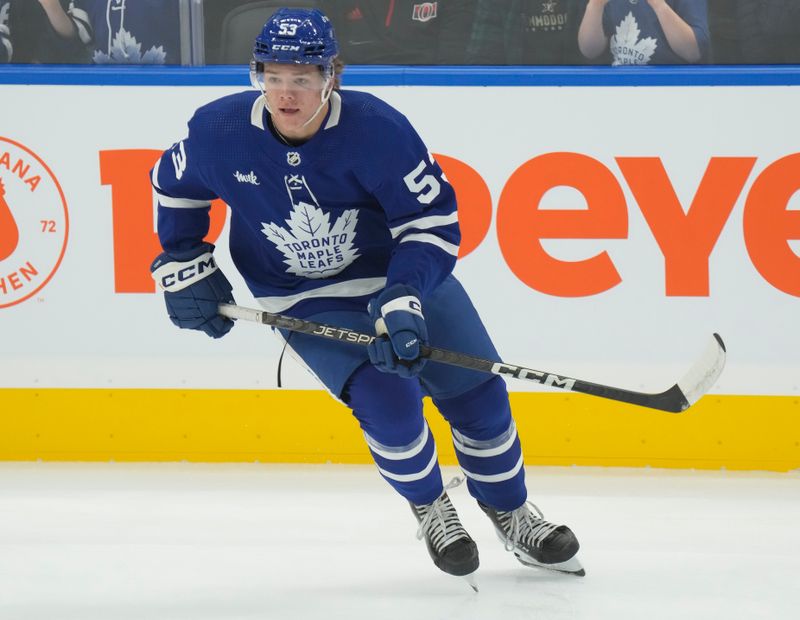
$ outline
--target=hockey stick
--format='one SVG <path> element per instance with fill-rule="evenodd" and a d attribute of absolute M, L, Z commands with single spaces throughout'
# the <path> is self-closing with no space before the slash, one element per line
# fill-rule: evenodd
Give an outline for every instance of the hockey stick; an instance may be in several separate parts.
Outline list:
<path fill-rule="evenodd" d="M 704 352 L 682 379 L 664 392 L 656 393 L 644 393 L 600 384 L 496 361 L 488 360 L 457 352 L 423 345 L 421 355 L 429 360 L 497 375 L 525 380 L 551 387 L 590 395 L 658 410 L 675 413 L 684 411 L 702 397 L 713 385 L 723 370 L 726 357 L 726 348 L 720 336 L 714 333 L 711 341 Z M 291 331 L 299 332 L 333 340 L 366 346 L 373 340 L 374 336 L 347 329 L 229 304 L 221 304 L 218 313 L 229 318 L 251 321 Z"/>

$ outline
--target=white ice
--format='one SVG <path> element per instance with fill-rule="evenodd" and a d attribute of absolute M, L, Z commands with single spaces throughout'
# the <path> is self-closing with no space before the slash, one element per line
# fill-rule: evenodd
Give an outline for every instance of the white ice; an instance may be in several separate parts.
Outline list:
<path fill-rule="evenodd" d="M 0 468 L 0 619 L 5 620 L 84 620 L 331 619 L 366 620 L 735 619 L 793 620 L 800 616 L 800 474 L 787 474 L 584 468 L 527 468 L 529 495 L 550 520 L 570 524 L 582 543 L 580 556 L 587 573 L 584 579 L 521 566 L 498 542 L 489 523 L 462 485 L 450 494 L 481 552 L 477 595 L 462 580 L 442 574 L 431 563 L 423 543 L 415 539 L 416 523 L 407 505 L 380 479 L 373 466 L 283 465 L 1 463 Z M 445 467 L 445 479 L 459 472 Z"/>

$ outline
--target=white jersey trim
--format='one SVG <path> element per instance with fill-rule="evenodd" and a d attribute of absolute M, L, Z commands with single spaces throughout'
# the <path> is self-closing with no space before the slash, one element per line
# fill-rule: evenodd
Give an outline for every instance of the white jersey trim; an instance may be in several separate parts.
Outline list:
<path fill-rule="evenodd" d="M 335 91 L 333 91 L 330 97 L 331 109 L 329 117 L 324 129 L 326 130 L 337 126 L 339 122 L 341 113 L 341 96 Z"/>
<path fill-rule="evenodd" d="M 263 119 L 263 114 L 265 107 L 265 101 L 263 95 L 260 95 L 254 102 L 251 111 L 251 124 L 263 130 L 265 130 Z"/>
<path fill-rule="evenodd" d="M 211 202 L 207 200 L 198 200 L 194 199 L 170 197 L 163 194 L 154 189 L 154 193 L 160 206 L 172 208 L 207 208 L 211 206 Z"/>
<path fill-rule="evenodd" d="M 416 229 L 421 230 L 458 223 L 458 215 L 457 211 L 449 215 L 444 215 L 430 216 L 417 219 L 389 229 L 392 237 L 395 238 L 407 229 Z"/>
<path fill-rule="evenodd" d="M 152 175 L 152 183 L 154 187 L 158 190 L 162 189 L 158 181 L 158 174 L 160 169 L 160 165 L 161 157 L 159 157 L 156 162 L 153 168 Z"/>
<path fill-rule="evenodd" d="M 436 235 L 429 233 L 420 233 L 404 236 L 399 243 L 414 241 L 435 245 L 447 253 L 457 257 L 459 248 L 458 246 L 445 241 Z"/>
<path fill-rule="evenodd" d="M 308 299 L 324 297 L 357 297 L 377 292 L 386 286 L 386 277 L 377 277 L 375 278 L 365 278 L 341 282 L 308 290 L 293 295 L 264 297 L 255 298 L 257 302 L 268 312 L 281 312 L 300 302 Z"/>

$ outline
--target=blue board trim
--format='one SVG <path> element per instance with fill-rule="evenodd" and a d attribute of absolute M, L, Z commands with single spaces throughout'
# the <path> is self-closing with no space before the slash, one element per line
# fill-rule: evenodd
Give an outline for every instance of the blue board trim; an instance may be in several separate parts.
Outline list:
<path fill-rule="evenodd" d="M 789 86 L 800 85 L 800 65 L 742 66 L 654 66 L 642 67 L 574 66 L 552 67 L 508 66 L 371 66 L 347 66 L 343 78 L 343 86 L 590 86 Z M 31 65 L 0 65 L 0 84 L 55 85 L 184 86 L 226 86 L 245 87 L 250 84 L 247 66 L 222 65 L 201 67 L 157 66 Z"/>

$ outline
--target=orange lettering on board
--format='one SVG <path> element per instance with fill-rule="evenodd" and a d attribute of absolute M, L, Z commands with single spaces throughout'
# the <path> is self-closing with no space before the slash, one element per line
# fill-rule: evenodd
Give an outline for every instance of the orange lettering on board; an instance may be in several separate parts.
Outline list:
<path fill-rule="evenodd" d="M 432 154 L 443 170 L 447 179 L 454 188 L 458 205 L 459 226 L 461 234 L 461 241 L 459 249 L 458 258 L 463 258 L 479 246 L 487 234 L 490 227 L 492 215 L 492 198 L 487 184 L 476 170 L 462 161 L 442 154 Z"/>
<path fill-rule="evenodd" d="M 150 183 L 149 173 L 162 151 L 145 149 L 99 151 L 101 184 L 111 186 L 115 277 L 115 292 L 120 293 L 151 293 L 155 291 L 155 284 L 150 275 L 149 267 L 153 260 L 162 250 L 155 229 L 152 187 Z M 212 243 L 217 239 L 223 227 L 226 215 L 226 205 L 219 199 L 212 203 L 210 214 L 211 219 L 210 230 L 205 240 Z"/>
<path fill-rule="evenodd" d="M 744 237 L 747 251 L 756 269 L 772 286 L 790 295 L 800 296 L 800 258 L 793 251 L 787 240 L 800 240 L 800 211 L 787 209 L 790 199 L 800 188 L 800 154 L 794 154 L 782 158 L 767 167 L 755 180 L 746 200 L 743 219 Z"/>
<path fill-rule="evenodd" d="M 755 158 L 716 157 L 711 159 L 689 208 L 685 213 L 659 157 L 620 157 L 616 159 L 665 259 L 665 291 L 667 296 L 709 296 L 709 257 L 755 163 Z"/>
<path fill-rule="evenodd" d="M 550 256 L 542 246 L 540 239 L 627 239 L 628 221 L 626 201 L 620 185 L 610 170 L 599 161 L 578 153 L 549 153 L 530 160 L 514 171 L 501 193 L 497 213 L 497 234 L 503 256 L 513 273 L 528 286 L 543 293 L 564 297 L 574 297 L 598 294 L 620 284 L 621 278 L 610 257 L 605 251 L 582 261 L 561 261 Z M 586 199 L 587 209 L 577 210 L 538 209 L 540 202 L 547 190 L 561 186 L 571 187 L 579 191 Z"/>

